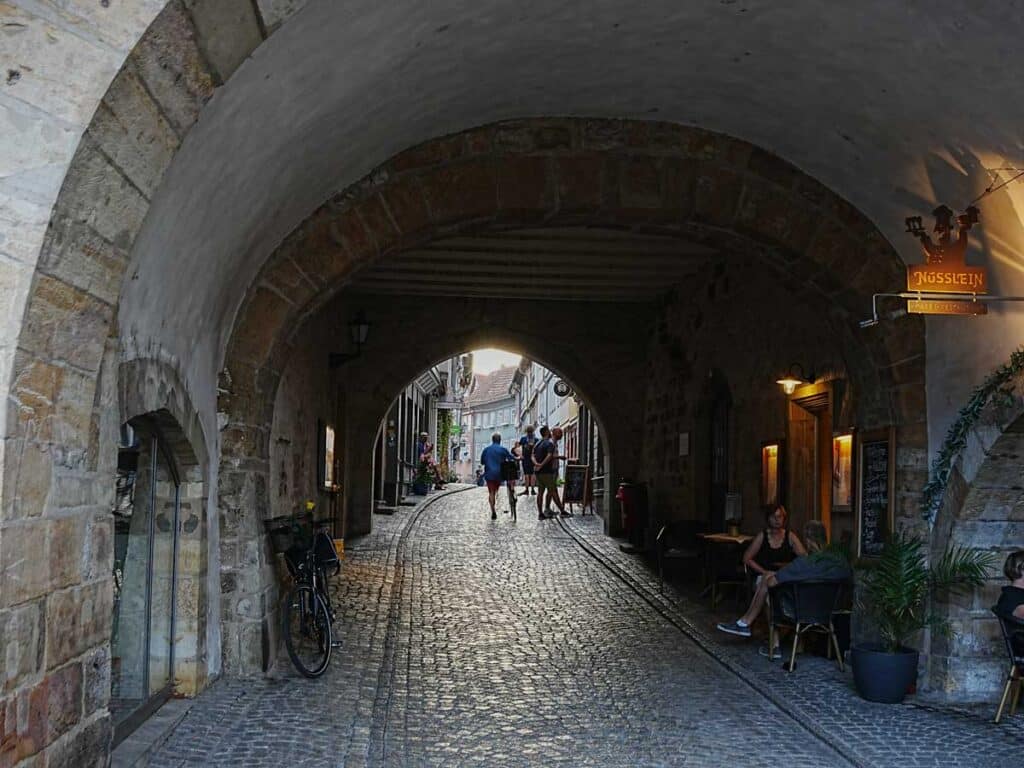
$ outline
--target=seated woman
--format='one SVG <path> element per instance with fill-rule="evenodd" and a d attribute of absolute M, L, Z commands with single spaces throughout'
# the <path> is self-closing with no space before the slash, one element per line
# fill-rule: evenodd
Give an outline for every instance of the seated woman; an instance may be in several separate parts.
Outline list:
<path fill-rule="evenodd" d="M 845 557 L 839 554 L 825 554 L 821 552 L 827 544 L 827 532 L 821 521 L 811 520 L 805 525 L 804 534 L 808 554 L 796 558 L 793 562 L 766 576 L 759 581 L 757 590 L 747 612 L 736 624 L 743 623 L 749 629 L 749 625 L 754 622 L 766 603 L 769 589 L 779 584 L 792 582 L 826 580 L 845 581 L 852 579 L 852 571 Z M 762 655 L 774 659 L 781 658 L 781 651 L 777 645 L 769 650 L 767 645 L 759 650 Z M 731 625 L 718 624 L 718 629 L 728 632 Z"/>
<path fill-rule="evenodd" d="M 1004 565 L 1004 575 L 1011 581 L 1010 585 L 1002 587 L 1001 593 L 996 606 L 997 611 L 1006 615 L 1010 615 L 1024 622 L 1024 550 L 1019 550 L 1010 554 L 1007 558 Z"/>
<path fill-rule="evenodd" d="M 788 526 L 788 515 L 783 505 L 777 505 L 767 516 L 767 525 L 752 541 L 744 555 L 743 562 L 747 569 L 758 574 L 758 589 L 747 612 L 734 623 L 718 623 L 717 628 L 721 631 L 745 637 L 751 637 L 750 625 L 760 612 L 764 604 L 767 591 L 767 577 L 773 576 L 782 568 L 799 556 L 803 556 L 807 553 L 800 539 Z"/>

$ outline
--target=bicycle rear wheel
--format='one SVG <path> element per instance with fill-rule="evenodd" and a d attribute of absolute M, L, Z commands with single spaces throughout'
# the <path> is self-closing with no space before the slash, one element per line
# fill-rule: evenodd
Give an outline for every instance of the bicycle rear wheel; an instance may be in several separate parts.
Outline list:
<path fill-rule="evenodd" d="M 309 678 L 314 678 L 323 674 L 329 664 L 332 647 L 332 633 L 330 617 L 326 606 L 321 596 L 308 585 L 303 584 L 293 588 L 285 601 L 282 614 L 284 640 L 290 659 L 300 673 Z"/>

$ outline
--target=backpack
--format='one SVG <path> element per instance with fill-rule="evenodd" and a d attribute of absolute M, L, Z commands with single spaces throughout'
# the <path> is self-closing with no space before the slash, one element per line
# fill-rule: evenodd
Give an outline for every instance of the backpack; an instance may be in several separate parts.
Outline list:
<path fill-rule="evenodd" d="M 501 476 L 504 481 L 509 481 L 518 479 L 519 473 L 519 461 L 512 459 L 506 459 L 502 461 L 501 470 Z"/>

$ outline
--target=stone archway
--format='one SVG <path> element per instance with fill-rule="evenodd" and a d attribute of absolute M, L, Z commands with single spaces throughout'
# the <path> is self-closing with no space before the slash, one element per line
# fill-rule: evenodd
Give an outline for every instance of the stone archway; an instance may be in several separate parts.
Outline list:
<path fill-rule="evenodd" d="M 561 315 L 563 335 L 555 339 L 544 338 L 545 318 L 540 315 L 517 323 L 525 308 L 522 302 L 506 302 L 496 307 L 483 300 L 466 299 L 448 306 L 452 319 L 439 334 L 430 327 L 437 306 L 423 306 L 418 298 L 387 297 L 387 308 L 372 309 L 377 296 L 344 293 L 291 333 L 280 379 L 274 378 L 276 398 L 261 403 L 262 410 L 251 425 L 226 427 L 220 475 L 221 559 L 225 669 L 237 674 L 259 674 L 272 663 L 277 644 L 277 612 L 278 590 L 273 558 L 264 540 L 263 520 L 269 516 L 274 467 L 271 462 L 271 442 L 293 438 L 278 420 L 284 391 L 300 380 L 331 381 L 342 403 L 337 448 L 342 455 L 347 535 L 367 533 L 371 517 L 372 442 L 380 422 L 400 387 L 434 361 L 464 350 L 492 345 L 529 354 L 560 372 L 592 404 L 604 433 L 616 446 L 613 457 L 627 474 L 636 470 L 629 461 L 639 455 L 636 416 L 643 408 L 643 388 L 634 384 L 643 378 L 644 349 L 635 336 L 644 334 L 634 305 L 625 305 L 592 319 L 583 308 Z M 332 373 L 328 367 L 327 350 L 347 333 L 346 323 L 353 312 L 365 306 L 373 323 L 372 337 L 360 357 Z M 605 340 L 604 345 L 587 350 L 580 345 L 584 329 Z M 292 431 L 308 442 L 312 419 L 305 413 L 306 426 Z M 249 452 L 244 456 L 228 454 L 228 446 Z M 614 363 L 616 376 L 605 375 Z M 284 421 L 295 422 L 293 413 Z M 308 350 L 318 351 L 311 359 Z"/>
<path fill-rule="evenodd" d="M 948 599 L 940 595 L 934 608 L 952 624 L 953 637 L 931 634 L 927 673 L 928 685 L 938 696 L 951 701 L 970 702 L 990 699 L 1000 689 L 1006 674 L 1006 659 L 1000 630 L 990 608 L 997 603 L 1000 590 L 1007 583 L 1002 574 L 1003 558 L 1020 547 L 1024 536 L 1024 485 L 1021 480 L 1024 469 L 1024 402 L 1020 394 L 1024 378 L 1010 362 L 990 377 L 1005 373 L 983 402 L 980 410 L 972 414 L 962 447 L 943 470 L 948 474 L 931 531 L 931 557 L 940 557 L 948 545 L 986 550 L 997 554 L 996 569 L 983 587 Z"/>
<path fill-rule="evenodd" d="M 797 301 L 806 296 L 825 301 L 836 321 L 850 329 L 873 293 L 897 288 L 903 279 L 902 263 L 871 223 L 847 203 L 781 159 L 730 137 L 678 125 L 608 120 L 538 119 L 485 126 L 406 150 L 320 208 L 282 244 L 261 271 L 241 309 L 225 355 L 219 410 L 229 419 L 223 449 L 226 473 L 260 456 L 261 432 L 288 351 L 290 334 L 365 267 L 386 256 L 445 233 L 533 225 L 609 225 L 691 239 L 734 253 L 747 252 L 776 273 Z M 901 429 L 900 442 L 906 468 L 901 488 L 900 515 L 912 509 L 914 488 L 925 481 L 925 462 L 923 325 L 912 318 L 884 334 L 869 331 L 862 335 L 860 358 L 874 384 L 865 389 L 872 406 L 868 423 L 894 423 Z"/>
<path fill-rule="evenodd" d="M 206 438 L 187 389 L 175 370 L 162 361 L 149 359 L 135 359 L 120 364 L 118 374 L 120 423 L 129 423 L 140 418 L 146 419 L 160 432 L 161 438 L 176 464 L 179 483 L 179 516 L 177 577 L 176 581 L 177 617 L 174 691 L 176 695 L 191 696 L 204 689 L 207 679 L 219 673 L 219 654 L 210 651 L 220 646 L 220 627 L 216 617 L 219 613 L 220 595 L 219 573 L 208 563 L 211 542 L 215 545 L 219 537 L 217 521 L 209 516 L 210 461 Z"/>
<path fill-rule="evenodd" d="M 238 313 L 221 374 L 219 409 L 225 420 L 220 467 L 219 505 L 226 533 L 224 571 L 268 572 L 267 562 L 250 551 L 262 536 L 257 527 L 267 508 L 269 430 L 276 391 L 301 329 L 366 268 L 404 250 L 441 236 L 533 226 L 606 226 L 691 240 L 746 259 L 773 274 L 792 301 L 822 305 L 850 344 L 849 359 L 860 367 L 862 425 L 896 424 L 901 464 L 896 515 L 908 518 L 925 477 L 924 343 L 922 322 L 911 318 L 883 335 L 872 330 L 855 337 L 854 325 L 873 293 L 898 288 L 903 278 L 902 262 L 873 225 L 850 205 L 783 160 L 736 139 L 698 129 L 664 123 L 552 118 L 500 123 L 433 140 L 403 152 L 324 205 L 291 234 L 265 264 Z M 232 636 L 249 649 L 262 648 L 265 666 L 272 630 L 267 617 L 243 616 L 226 605 L 225 615 L 240 626 L 225 630 L 231 660 Z M 253 592 L 231 596 L 246 609 L 267 596 L 267 580 L 251 579 Z M 355 398 L 377 417 L 388 401 L 388 393 L 378 390 Z M 601 405 L 596 383 L 590 390 L 599 411 L 614 410 Z M 251 653 L 243 671 L 256 671 L 260 665 Z M 410 378 L 426 361 L 420 358 L 403 376 Z"/>

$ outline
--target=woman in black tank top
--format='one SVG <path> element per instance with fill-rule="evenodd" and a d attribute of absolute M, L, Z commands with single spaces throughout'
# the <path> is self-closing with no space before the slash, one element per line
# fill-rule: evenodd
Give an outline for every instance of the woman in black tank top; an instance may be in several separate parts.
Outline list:
<path fill-rule="evenodd" d="M 806 551 L 798 536 L 788 529 L 788 515 L 784 507 L 779 505 L 768 515 L 766 528 L 751 542 L 744 556 L 744 562 L 747 568 L 760 575 L 778 571 L 782 567 L 791 562 L 798 556 L 805 555 Z"/>

